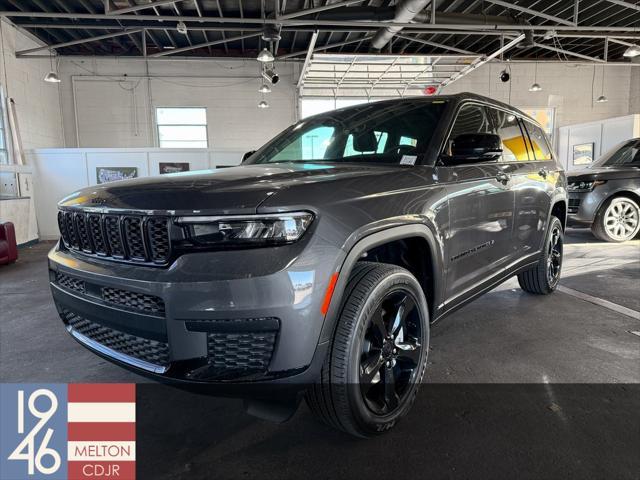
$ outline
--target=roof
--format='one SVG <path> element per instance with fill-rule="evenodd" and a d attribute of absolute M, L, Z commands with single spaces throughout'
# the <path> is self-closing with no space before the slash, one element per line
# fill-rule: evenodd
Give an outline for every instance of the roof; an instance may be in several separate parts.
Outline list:
<path fill-rule="evenodd" d="M 258 0 L 107 0 L 0 0 L 0 13 L 63 55 L 134 56 L 142 55 L 251 58 L 267 44 L 261 38 L 262 26 L 270 20 L 280 28 L 281 39 L 275 42 L 273 48 L 280 59 L 304 59 L 314 31 L 318 32 L 314 50 L 334 53 L 361 54 L 370 52 L 370 39 L 385 21 L 393 18 L 396 0 L 372 0 L 348 3 L 335 0 L 280 0 L 273 2 Z M 528 39 L 505 54 L 512 59 L 554 59 L 584 61 L 598 61 L 607 56 L 609 60 L 622 61 L 622 54 L 629 44 L 639 40 L 640 5 L 630 0 L 594 0 L 578 2 L 571 0 L 519 0 L 508 2 L 497 0 L 434 0 L 436 9 L 435 24 L 427 20 L 431 10 L 430 4 L 421 13 L 423 19 L 407 25 L 394 36 L 389 48 L 393 54 L 447 54 L 464 52 L 486 55 L 499 49 L 504 41 L 524 31 Z M 175 29 L 180 20 L 188 27 L 183 35 Z"/>

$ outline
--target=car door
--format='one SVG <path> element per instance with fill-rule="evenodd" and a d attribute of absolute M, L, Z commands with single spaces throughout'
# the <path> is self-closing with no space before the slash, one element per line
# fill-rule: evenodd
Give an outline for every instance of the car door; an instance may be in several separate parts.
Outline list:
<path fill-rule="evenodd" d="M 469 164 L 436 167 L 439 180 L 448 184 L 449 227 L 446 240 L 446 274 L 447 308 L 460 302 L 502 273 L 509 258 L 513 223 L 514 197 L 508 174 L 504 172 L 502 163 L 495 161 L 479 161 Z M 443 149 L 447 150 L 458 135 L 480 133 L 496 133 L 486 106 L 475 103 L 467 103 L 460 106 Z"/>
<path fill-rule="evenodd" d="M 542 128 L 528 120 L 519 118 L 518 120 L 527 145 L 528 156 L 523 154 L 517 156 L 510 162 L 511 168 L 511 178 L 515 194 L 514 229 L 514 239 L 512 246 L 516 255 L 514 263 L 526 263 L 536 257 L 544 240 L 548 224 L 552 197 L 558 177 L 557 165 L 553 160 L 551 149 Z"/>

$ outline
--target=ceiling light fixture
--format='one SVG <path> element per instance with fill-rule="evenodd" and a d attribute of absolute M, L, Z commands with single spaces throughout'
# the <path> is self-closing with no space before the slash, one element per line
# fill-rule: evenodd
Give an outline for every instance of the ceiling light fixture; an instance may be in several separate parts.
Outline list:
<path fill-rule="evenodd" d="M 537 68 L 538 64 L 537 59 L 535 63 L 534 78 L 534 83 L 529 87 L 529 91 L 532 92 L 537 92 L 542 91 L 542 89 L 541 85 L 537 83 Z"/>
<path fill-rule="evenodd" d="M 640 46 L 635 44 L 630 46 L 624 51 L 623 56 L 627 58 L 632 58 L 636 57 L 640 55 Z"/>
<path fill-rule="evenodd" d="M 605 74 L 604 67 L 605 69 L 604 64 L 602 67 L 601 92 L 601 94 L 596 100 L 597 103 L 604 103 L 608 101 L 607 97 L 604 94 L 604 87 L 605 79 L 604 72 Z"/>
<path fill-rule="evenodd" d="M 258 90 L 259 92 L 264 94 L 265 93 L 270 93 L 271 91 L 270 87 L 264 83 L 263 83 Z"/>
<path fill-rule="evenodd" d="M 187 35 L 188 29 L 186 25 L 183 21 L 179 21 L 176 27 L 177 32 L 183 34 L 183 35 Z"/>
<path fill-rule="evenodd" d="M 45 82 L 52 83 L 60 83 L 61 81 L 53 66 L 53 53 L 51 49 L 50 50 L 50 64 L 51 70 L 45 75 L 44 80 Z"/>
<path fill-rule="evenodd" d="M 544 34 L 543 39 L 545 40 L 549 40 L 557 36 L 557 32 L 554 30 L 547 30 Z"/>
<path fill-rule="evenodd" d="M 258 105 L 258 108 L 263 109 L 269 108 L 269 104 L 264 100 L 261 100 Z"/>
<path fill-rule="evenodd" d="M 274 57 L 272 53 L 266 48 L 263 48 L 258 55 L 257 58 L 258 61 L 264 63 L 274 62 Z"/>
<path fill-rule="evenodd" d="M 262 74 L 263 78 L 270 82 L 271 84 L 275 85 L 279 80 L 279 75 L 272 69 L 263 69 Z"/>

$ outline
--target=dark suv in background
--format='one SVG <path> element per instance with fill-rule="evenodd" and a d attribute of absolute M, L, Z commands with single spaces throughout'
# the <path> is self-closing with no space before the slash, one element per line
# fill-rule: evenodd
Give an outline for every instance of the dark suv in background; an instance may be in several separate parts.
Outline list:
<path fill-rule="evenodd" d="M 427 364 L 430 325 L 515 274 L 525 292 L 550 294 L 558 284 L 562 262 L 564 229 L 567 207 L 566 182 L 540 126 L 515 108 L 474 94 L 377 101 L 300 120 L 247 158 L 240 167 L 118 182 L 83 189 L 60 201 L 58 218 L 62 239 L 49 255 L 51 287 L 57 308 L 70 334 L 90 350 L 120 365 L 163 381 L 245 398 L 250 413 L 282 420 L 293 413 L 304 393 L 311 409 L 329 424 L 357 436 L 369 436 L 388 430 L 410 409 Z"/>
<path fill-rule="evenodd" d="M 568 219 L 571 226 L 589 226 L 597 238 L 610 242 L 621 242 L 633 239 L 640 231 L 640 138 L 635 138 L 621 143 L 606 153 L 585 170 L 573 173 L 568 177 L 569 202 Z"/>

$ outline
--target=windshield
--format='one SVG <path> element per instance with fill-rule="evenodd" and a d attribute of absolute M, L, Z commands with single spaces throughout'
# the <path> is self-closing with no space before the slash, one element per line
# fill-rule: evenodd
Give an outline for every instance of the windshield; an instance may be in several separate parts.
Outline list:
<path fill-rule="evenodd" d="M 634 139 L 617 146 L 606 153 L 595 162 L 593 163 L 591 167 L 637 166 L 640 166 L 640 139 Z"/>
<path fill-rule="evenodd" d="M 419 157 L 425 153 L 446 104 L 444 100 L 434 100 L 430 102 L 418 102 L 372 103 L 319 115 L 301 121 L 286 130 L 247 159 L 246 163 L 253 164 L 288 162 L 355 162 L 389 164 L 412 164 L 419 163 Z"/>

